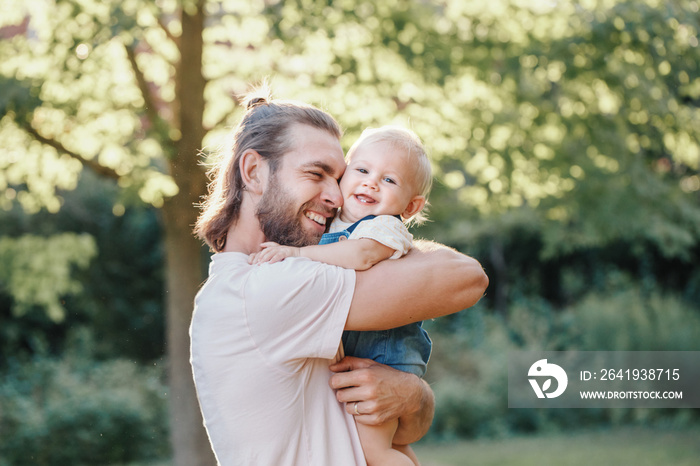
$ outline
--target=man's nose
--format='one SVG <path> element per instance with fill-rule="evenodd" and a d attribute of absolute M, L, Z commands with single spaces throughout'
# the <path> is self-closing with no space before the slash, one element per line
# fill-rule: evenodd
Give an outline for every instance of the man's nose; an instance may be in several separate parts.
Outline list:
<path fill-rule="evenodd" d="M 343 202 L 342 195 L 338 184 L 334 182 L 328 183 L 322 193 L 322 201 L 328 205 L 333 208 L 337 208 L 342 206 Z"/>

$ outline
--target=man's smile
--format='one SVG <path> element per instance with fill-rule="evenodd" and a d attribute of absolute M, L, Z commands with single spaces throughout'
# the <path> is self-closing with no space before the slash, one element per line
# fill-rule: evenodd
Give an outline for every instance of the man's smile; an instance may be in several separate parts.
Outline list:
<path fill-rule="evenodd" d="M 323 216 L 317 213 L 309 211 L 306 211 L 304 215 L 308 218 L 312 220 L 320 225 L 325 226 L 326 224 L 326 217 Z"/>

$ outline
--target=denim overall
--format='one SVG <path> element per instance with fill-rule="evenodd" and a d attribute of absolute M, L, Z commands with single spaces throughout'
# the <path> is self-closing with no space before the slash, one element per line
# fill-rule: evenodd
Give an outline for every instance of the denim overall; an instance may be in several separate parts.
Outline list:
<path fill-rule="evenodd" d="M 345 355 L 371 359 L 399 370 L 411 373 L 421 377 L 425 374 L 432 347 L 432 343 L 427 333 L 422 327 L 422 322 L 416 322 L 397 328 L 380 331 L 344 331 L 342 339 Z M 374 218 L 374 215 L 370 215 L 353 224 L 345 230 L 338 232 L 324 234 L 319 244 L 327 244 L 340 241 L 341 237 L 347 239 L 360 222 Z"/>

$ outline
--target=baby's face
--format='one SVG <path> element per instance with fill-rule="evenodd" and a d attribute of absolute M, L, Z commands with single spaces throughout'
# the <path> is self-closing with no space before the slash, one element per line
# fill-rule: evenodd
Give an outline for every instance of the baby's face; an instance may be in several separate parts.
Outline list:
<path fill-rule="evenodd" d="M 340 182 L 340 188 L 344 203 L 340 213 L 340 220 L 347 222 L 355 222 L 369 215 L 401 215 L 416 195 L 416 164 L 402 149 L 398 149 L 385 142 L 374 142 L 357 147 Z"/>

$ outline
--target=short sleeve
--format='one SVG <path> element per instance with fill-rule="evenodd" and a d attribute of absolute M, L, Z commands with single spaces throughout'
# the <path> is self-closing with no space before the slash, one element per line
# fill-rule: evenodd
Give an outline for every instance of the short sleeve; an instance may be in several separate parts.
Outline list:
<path fill-rule="evenodd" d="M 308 358 L 332 359 L 337 351 L 353 297 L 355 282 L 355 271 L 309 260 L 305 258 L 288 258 L 281 262 L 256 266 L 249 276 L 245 287 L 246 319 L 251 338 L 264 357 L 269 359 L 276 365 L 286 365 L 304 362 Z"/>
<path fill-rule="evenodd" d="M 360 222 L 349 237 L 349 239 L 354 239 L 367 238 L 372 239 L 396 251 L 389 259 L 395 259 L 399 258 L 406 254 L 412 246 L 413 238 L 404 223 L 399 219 L 393 216 L 387 215 L 382 215 L 371 219 Z"/>

